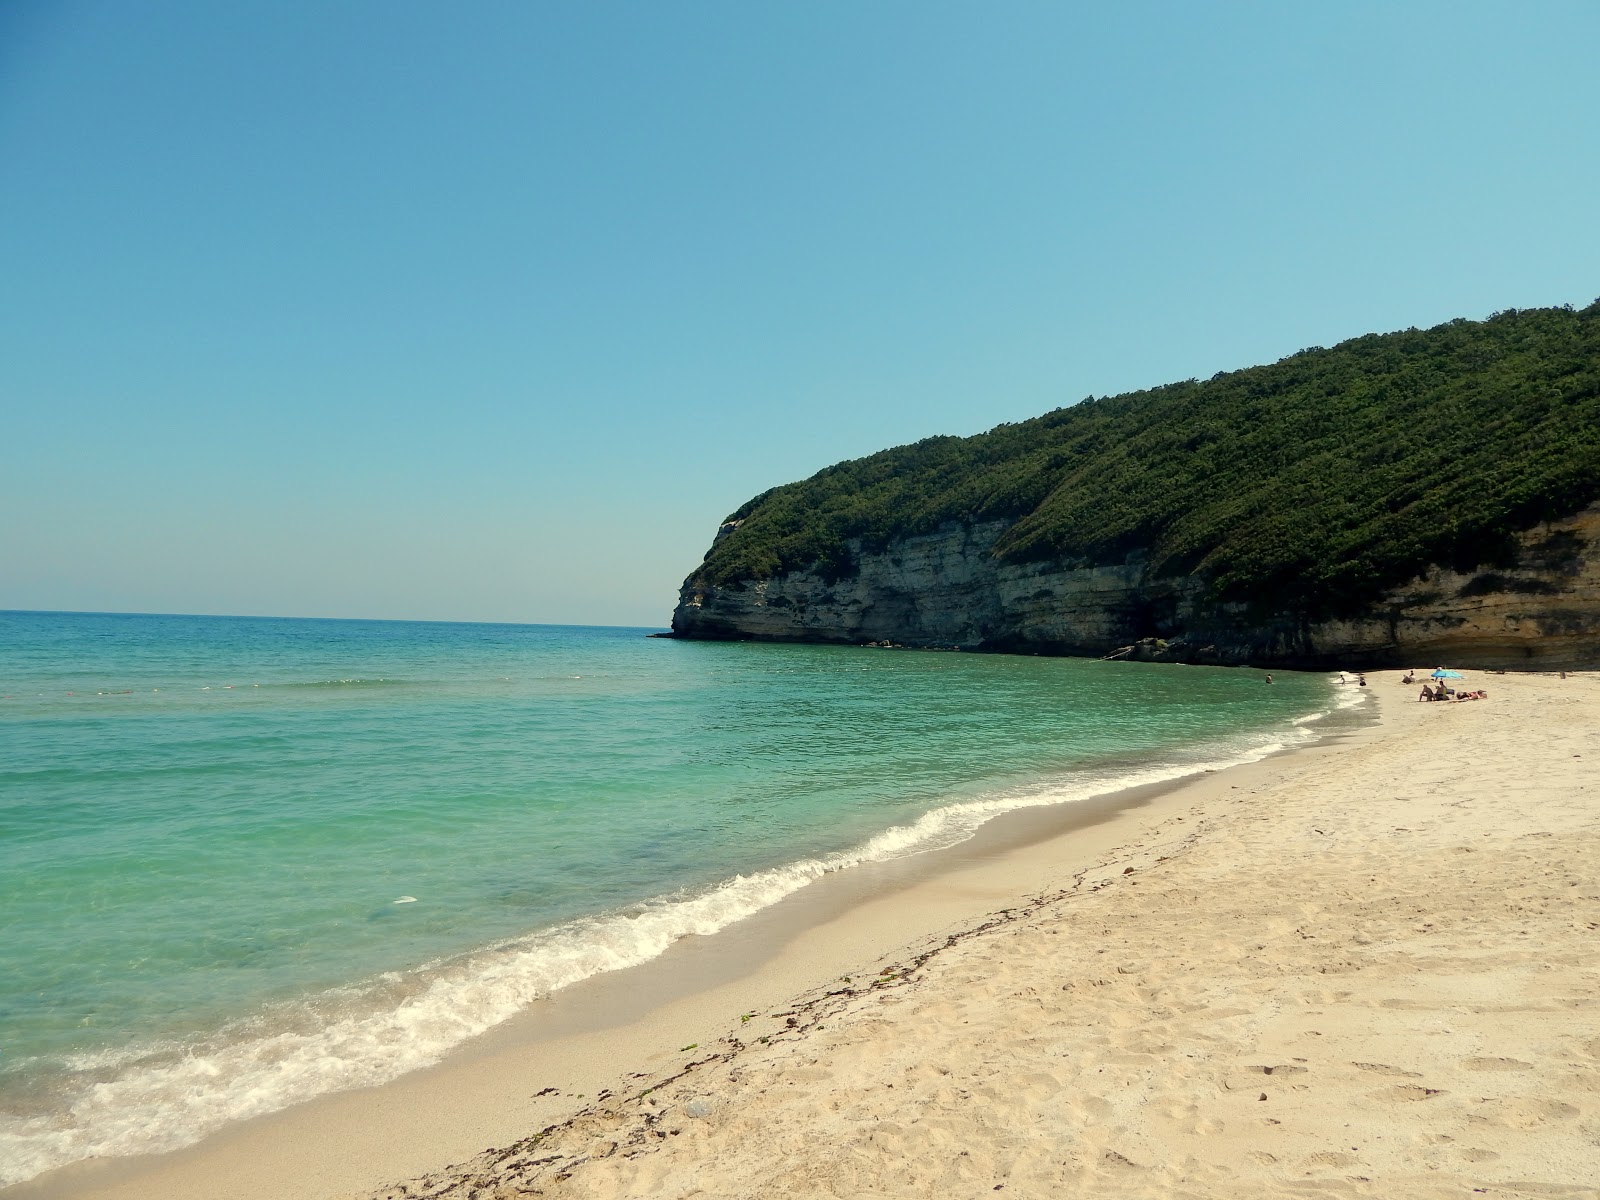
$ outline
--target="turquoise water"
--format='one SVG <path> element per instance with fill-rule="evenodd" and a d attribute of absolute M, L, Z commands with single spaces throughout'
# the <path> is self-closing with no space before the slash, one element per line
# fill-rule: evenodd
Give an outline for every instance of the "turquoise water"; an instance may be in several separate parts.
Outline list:
<path fill-rule="evenodd" d="M 0 629 L 0 1183 L 84 1156 L 172 1148 L 228 1121 L 421 1066 L 558 986 L 650 958 L 687 932 L 711 933 L 835 869 L 951 844 L 1006 808 L 1062 801 L 1256 756 L 1310 735 L 1304 718 L 1332 708 L 1339 693 L 1323 676 L 1203 669 L 1057 659 L 655 640 L 634 629 L 125 615 L 2 613 Z"/>

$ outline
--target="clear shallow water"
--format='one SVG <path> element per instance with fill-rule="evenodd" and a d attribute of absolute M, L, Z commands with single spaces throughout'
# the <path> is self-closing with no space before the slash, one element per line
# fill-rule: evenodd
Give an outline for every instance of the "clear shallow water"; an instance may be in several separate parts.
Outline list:
<path fill-rule="evenodd" d="M 1318 676 L 1206 669 L 1055 659 L 653 640 L 627 629 L 161 616 L 0 613 L 0 1184 L 85 1156 L 171 1149 L 225 1122 L 419 1067 L 558 986 L 651 958 L 687 932 L 711 933 L 835 869 L 954 843 L 1000 810 L 1073 799 L 1255 757 L 1310 736 L 1304 718 L 1352 698 Z"/>

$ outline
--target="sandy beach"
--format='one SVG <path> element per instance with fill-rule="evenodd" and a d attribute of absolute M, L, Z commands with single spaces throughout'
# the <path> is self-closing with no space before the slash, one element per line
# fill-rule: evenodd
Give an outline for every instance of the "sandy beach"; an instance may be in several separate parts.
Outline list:
<path fill-rule="evenodd" d="M 326 1097 L 157 1160 L 80 1166 L 13 1190 L 17 1197 L 442 1197 L 1053 1196 L 1600 1196 L 1600 823 L 1590 759 L 1600 752 L 1600 678 L 1476 674 L 1487 701 L 1422 705 L 1393 672 L 1371 677 L 1380 720 L 1352 735 L 1144 796 L 1010 821 L 940 859 L 863 873 L 638 969 L 576 987 L 440 1066 L 378 1089 Z"/>

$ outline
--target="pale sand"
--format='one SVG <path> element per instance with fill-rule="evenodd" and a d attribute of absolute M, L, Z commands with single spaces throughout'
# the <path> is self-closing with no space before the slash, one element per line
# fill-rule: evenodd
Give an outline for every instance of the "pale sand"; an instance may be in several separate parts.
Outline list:
<path fill-rule="evenodd" d="M 1587 760 L 1600 752 L 1600 677 L 1476 676 L 1492 693 L 1486 702 L 1422 706 L 1388 674 L 1372 677 L 1384 720 L 1353 739 L 1207 777 L 1091 827 L 1038 841 L 993 836 L 937 870 L 834 896 L 840 912 L 816 925 L 775 914 L 645 970 L 563 994 L 530 1026 L 509 1029 L 431 1073 L 299 1107 L 115 1179 L 70 1170 L 16 1195 L 305 1198 L 364 1192 L 380 1179 L 412 1179 L 382 1196 L 974 1196 L 998 1191 L 1029 1196 L 1600 1196 L 1600 811 Z M 653 993 L 650 981 L 676 981 L 676 995 Z M 758 962 L 762 938 L 782 948 Z"/>

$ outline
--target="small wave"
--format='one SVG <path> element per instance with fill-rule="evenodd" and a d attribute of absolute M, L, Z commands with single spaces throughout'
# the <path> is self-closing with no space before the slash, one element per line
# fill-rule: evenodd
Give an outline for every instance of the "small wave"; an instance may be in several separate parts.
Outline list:
<path fill-rule="evenodd" d="M 1307 726 L 1324 720 L 1336 713 L 1347 711 L 1362 705 L 1371 698 L 1371 688 L 1359 686 L 1352 681 L 1347 683 L 1341 679 L 1335 682 L 1330 675 L 1330 681 L 1333 685 L 1330 707 L 1291 719 L 1291 726 Z"/>
<path fill-rule="evenodd" d="M 1363 704 L 1371 698 L 1371 689 L 1359 687 L 1343 689 L 1336 695 L 1334 703 L 1335 710 L 1342 710 L 1352 708 Z"/>
<path fill-rule="evenodd" d="M 1185 754 L 1130 771 L 1108 766 L 1052 782 L 947 805 L 881 832 L 854 847 L 731 878 L 707 889 L 664 896 L 429 964 L 403 977 L 392 973 L 277 1009 L 185 1046 L 148 1044 L 75 1060 L 76 1092 L 62 1111 L 30 1117 L 0 1116 L 0 1187 L 82 1158 L 166 1152 L 187 1145 L 230 1122 L 270 1113 L 320 1094 L 379 1084 L 436 1062 L 450 1049 L 515 1015 L 539 998 L 587 978 L 650 961 L 686 935 L 709 935 L 778 902 L 827 874 L 958 844 L 1000 813 L 1084 800 L 1110 791 L 1161 783 L 1256 760 L 1317 736 L 1304 728 L 1291 728 Z"/>

